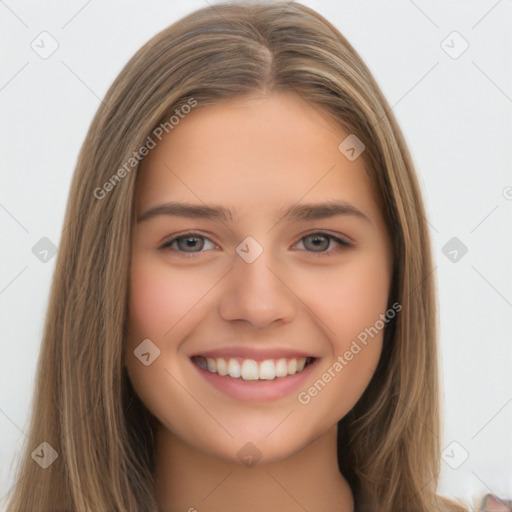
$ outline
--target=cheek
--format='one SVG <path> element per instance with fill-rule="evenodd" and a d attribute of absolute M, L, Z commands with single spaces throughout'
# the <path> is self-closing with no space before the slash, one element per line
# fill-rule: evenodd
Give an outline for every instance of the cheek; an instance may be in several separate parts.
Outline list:
<path fill-rule="evenodd" d="M 194 321 L 195 306 L 205 293 L 204 288 L 208 285 L 200 273 L 186 272 L 178 268 L 174 268 L 150 254 L 139 255 L 135 254 L 132 259 L 130 278 L 130 292 L 127 336 L 125 342 L 125 364 L 132 384 L 137 394 L 147 408 L 160 420 L 169 407 L 169 400 L 180 400 L 180 386 L 173 386 L 174 378 L 181 382 L 184 378 L 180 375 L 182 360 L 176 356 L 176 352 L 182 339 L 187 335 L 189 323 Z M 145 339 L 150 339 L 159 351 L 159 355 L 146 367 L 133 353 Z M 186 409 L 185 405 L 177 403 L 176 407 Z M 149 351 L 156 350 L 150 346 Z"/>
<path fill-rule="evenodd" d="M 314 282 L 307 283 L 303 291 L 310 290 L 306 296 L 310 298 L 308 304 L 318 315 L 326 325 L 331 338 L 337 340 L 337 350 L 341 341 L 342 345 L 366 328 L 374 324 L 387 309 L 390 280 L 389 268 L 383 261 L 369 254 L 352 260 L 346 265 L 341 265 L 323 276 L 317 274 Z M 311 290 L 316 290 L 313 294 Z"/>
<path fill-rule="evenodd" d="M 369 257 L 357 262 L 345 277 L 342 285 L 339 299 L 340 301 L 340 311 L 344 314 L 345 318 L 352 319 L 354 324 L 366 324 L 360 326 L 363 328 L 368 326 L 368 324 L 373 324 L 386 309 L 388 300 L 390 280 L 390 276 L 387 266 L 381 262 Z"/>
<path fill-rule="evenodd" d="M 361 254 L 359 258 L 353 260 L 316 282 L 318 293 L 311 295 L 311 307 L 327 327 L 325 332 L 330 341 L 331 351 L 314 377 L 297 397 L 299 402 L 310 415 L 323 419 L 317 424 L 333 424 L 346 415 L 359 399 L 367 387 L 378 364 L 382 352 L 383 324 L 380 316 L 386 313 L 390 280 L 389 270 L 383 259 L 374 256 Z"/>
<path fill-rule="evenodd" d="M 174 328 L 180 320 L 192 312 L 194 306 L 205 293 L 208 285 L 199 273 L 188 272 L 163 264 L 148 257 L 144 258 L 140 257 L 132 262 L 130 292 L 130 304 L 129 319 L 130 331 L 145 338 L 163 339 L 168 331 Z"/>

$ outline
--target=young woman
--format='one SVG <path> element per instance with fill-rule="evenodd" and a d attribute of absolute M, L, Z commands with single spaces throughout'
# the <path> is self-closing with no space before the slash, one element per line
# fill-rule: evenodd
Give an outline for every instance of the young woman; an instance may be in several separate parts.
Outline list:
<path fill-rule="evenodd" d="M 320 510 L 351 512 L 462 511 L 468 508 L 437 495 L 441 442 L 436 303 L 430 242 L 422 199 L 411 159 L 393 113 L 361 58 L 335 27 L 311 9 L 294 3 L 225 4 L 196 11 L 155 36 L 136 53 L 110 88 L 86 136 L 71 188 L 39 362 L 31 432 L 7 511 L 228 511 Z"/>

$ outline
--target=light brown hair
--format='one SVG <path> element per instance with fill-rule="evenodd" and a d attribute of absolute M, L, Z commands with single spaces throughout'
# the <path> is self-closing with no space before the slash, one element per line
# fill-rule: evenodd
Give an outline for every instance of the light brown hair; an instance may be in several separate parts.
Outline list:
<path fill-rule="evenodd" d="M 153 442 L 150 415 L 132 389 L 122 360 L 128 307 L 130 258 L 137 165 L 100 200 L 94 193 L 144 145 L 151 131 L 194 97 L 200 109 L 230 98 L 284 91 L 295 92 L 317 109 L 327 113 L 348 133 L 354 133 L 367 146 L 362 156 L 378 197 L 393 244 L 394 270 L 389 304 L 400 303 L 403 309 L 386 329 L 382 355 L 371 382 L 354 408 L 339 423 L 339 466 L 355 494 L 361 511 L 365 502 L 371 510 L 381 512 L 458 512 L 468 509 L 436 494 L 440 465 L 441 440 L 437 332 L 437 305 L 430 241 L 422 198 L 411 158 L 396 119 L 366 65 L 339 31 L 315 11 L 296 2 L 228 3 L 197 10 L 159 33 L 138 51 L 119 74 L 96 113 L 80 153 L 70 191 L 39 358 L 30 430 L 7 512 L 45 511 L 104 512 L 158 511 L 152 482 Z M 45 440 L 58 452 L 58 459 L 44 470 L 31 459 L 32 451 Z"/>

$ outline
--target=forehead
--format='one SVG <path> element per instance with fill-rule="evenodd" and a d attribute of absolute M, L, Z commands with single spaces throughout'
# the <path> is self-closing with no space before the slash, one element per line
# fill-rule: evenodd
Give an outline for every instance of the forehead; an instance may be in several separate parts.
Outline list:
<path fill-rule="evenodd" d="M 163 137 L 144 159 L 140 166 L 137 187 L 137 210 L 141 210 L 170 200 L 197 201 L 225 204 L 237 212 L 257 211 L 262 208 L 276 211 L 280 206 L 303 201 L 334 200 L 339 199 L 353 203 L 373 216 L 379 215 L 371 183 L 361 157 L 351 161 L 339 150 L 339 146 L 349 135 L 324 112 L 310 105 L 299 96 L 291 93 L 275 93 L 268 96 L 230 100 L 204 107 L 200 105 L 185 116 Z"/>

